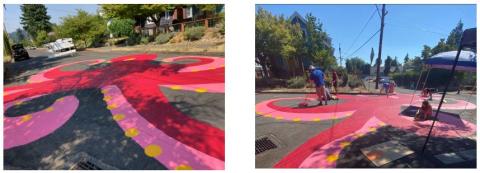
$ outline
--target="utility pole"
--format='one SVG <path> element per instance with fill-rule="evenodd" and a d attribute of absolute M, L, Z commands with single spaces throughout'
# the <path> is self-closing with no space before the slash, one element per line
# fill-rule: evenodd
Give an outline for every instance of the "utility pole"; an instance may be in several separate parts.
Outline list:
<path fill-rule="evenodd" d="M 380 69 L 381 63 L 382 45 L 383 38 L 384 24 L 384 20 L 385 16 L 387 13 L 385 11 L 385 4 L 382 5 L 381 23 L 380 33 L 379 48 L 378 56 L 377 61 L 376 81 L 375 89 L 378 89 L 378 85 L 380 78 Z"/>

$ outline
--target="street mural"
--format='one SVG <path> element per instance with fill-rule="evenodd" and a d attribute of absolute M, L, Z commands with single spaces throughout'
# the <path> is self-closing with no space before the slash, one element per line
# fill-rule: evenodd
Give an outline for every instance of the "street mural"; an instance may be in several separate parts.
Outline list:
<path fill-rule="evenodd" d="M 380 127 L 389 126 L 422 136 L 427 136 L 432 121 L 414 121 L 413 115 L 407 115 L 401 107 L 413 108 L 415 112 L 425 98 L 416 95 L 414 96 L 407 94 L 397 94 L 388 96 L 368 95 L 345 95 L 339 94 L 338 97 L 341 103 L 325 106 L 299 107 L 295 105 L 286 106 L 279 103 L 283 101 L 299 102 L 315 100 L 316 95 L 311 95 L 306 98 L 299 97 L 291 98 L 278 98 L 262 101 L 256 105 L 256 114 L 261 116 L 278 120 L 297 122 L 311 122 L 334 121 L 340 118 L 344 118 L 340 122 L 314 136 L 285 156 L 280 161 L 273 166 L 277 168 L 331 168 L 336 167 L 336 163 L 340 158 L 341 151 L 352 144 L 357 138 L 376 132 Z M 468 136 L 474 134 L 476 130 L 476 125 L 460 118 L 448 114 L 440 111 L 438 119 L 433 130 L 432 136 L 447 138 L 453 138 L 461 136 Z M 453 110 L 476 109 L 476 105 L 466 101 L 449 98 L 447 102 L 443 103 L 442 110 Z M 431 105 L 435 110 L 441 97 L 438 95 L 434 95 Z M 337 101 L 331 101 L 328 103 L 334 103 Z"/>
<path fill-rule="evenodd" d="M 173 90 L 184 90 L 199 93 L 224 93 L 224 59 L 218 57 L 196 56 L 188 56 L 174 57 L 158 60 L 156 54 L 135 54 L 106 60 L 100 59 L 81 61 L 59 65 L 31 76 L 24 85 L 8 87 L 4 88 L 4 105 L 5 109 L 4 124 L 4 151 L 20 146 L 27 145 L 52 133 L 74 117 L 74 113 L 80 105 L 79 100 L 73 95 L 69 95 L 59 98 L 46 108 L 35 112 L 17 116 L 6 115 L 7 110 L 12 107 L 22 105 L 33 99 L 43 96 L 62 92 L 86 89 L 99 89 L 103 95 L 103 101 L 108 105 L 104 108 L 111 113 L 111 117 L 124 132 L 125 136 L 131 139 L 143 148 L 145 155 L 155 159 L 169 169 L 224 169 L 224 130 L 186 115 L 170 104 L 168 98 L 158 87 L 167 87 Z M 89 67 L 85 69 L 65 70 L 66 67 L 81 64 Z"/>

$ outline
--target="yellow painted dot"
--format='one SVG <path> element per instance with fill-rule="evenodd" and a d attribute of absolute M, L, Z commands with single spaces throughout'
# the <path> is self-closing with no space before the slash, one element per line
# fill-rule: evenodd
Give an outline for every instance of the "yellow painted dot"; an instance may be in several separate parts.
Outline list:
<path fill-rule="evenodd" d="M 294 122 L 298 122 L 301 121 L 301 118 L 296 118 L 292 119 Z"/>
<path fill-rule="evenodd" d="M 223 64 L 221 65 L 220 66 L 220 67 L 224 67 L 226 65 Z"/>
<path fill-rule="evenodd" d="M 161 154 L 162 154 L 162 148 L 160 146 L 153 144 L 151 144 L 146 147 L 145 147 L 144 151 L 147 156 L 151 157 L 155 157 Z"/>
<path fill-rule="evenodd" d="M 49 112 L 51 112 L 55 109 L 53 107 L 49 107 L 44 111 Z"/>
<path fill-rule="evenodd" d="M 386 124 L 384 122 L 380 122 L 379 125 L 381 126 L 385 126 Z"/>
<path fill-rule="evenodd" d="M 107 89 L 103 89 L 102 88 L 101 93 L 105 94 L 109 92 L 108 91 Z"/>
<path fill-rule="evenodd" d="M 60 102 L 64 101 L 64 98 L 60 98 L 56 100 L 56 102 Z"/>
<path fill-rule="evenodd" d="M 320 122 L 322 120 L 319 118 L 314 118 L 313 121 L 316 122 Z"/>
<path fill-rule="evenodd" d="M 352 142 L 344 141 L 340 143 L 340 146 L 342 149 L 352 144 L 350 143 Z"/>
<path fill-rule="evenodd" d="M 16 105 L 20 105 L 24 102 L 23 101 L 19 101 L 14 104 Z"/>
<path fill-rule="evenodd" d="M 198 72 L 200 70 L 196 69 L 192 69 L 191 72 Z"/>
<path fill-rule="evenodd" d="M 274 119 L 281 120 L 284 118 L 282 116 L 279 116 Z"/>
<path fill-rule="evenodd" d="M 180 86 L 174 85 L 176 86 L 173 86 L 169 87 L 173 90 L 179 90 L 183 88 Z"/>
<path fill-rule="evenodd" d="M 369 130 L 369 132 L 375 132 L 377 129 L 373 127 L 370 127 Z"/>
<path fill-rule="evenodd" d="M 339 154 L 331 154 L 329 155 L 328 155 L 326 159 L 329 164 L 330 162 L 330 164 L 337 161 L 339 158 Z"/>
<path fill-rule="evenodd" d="M 125 131 L 125 135 L 128 137 L 134 137 L 138 135 L 139 133 L 139 131 L 135 128 L 130 128 Z"/>
<path fill-rule="evenodd" d="M 125 117 L 125 115 L 123 114 L 117 114 L 113 116 L 113 118 L 115 121 L 119 121 L 124 119 Z"/>
<path fill-rule="evenodd" d="M 261 115 L 263 115 L 263 112 L 256 112 L 256 114 Z"/>
<path fill-rule="evenodd" d="M 192 170 L 192 167 L 184 164 L 182 164 L 178 166 L 174 169 L 179 170 Z"/>
<path fill-rule="evenodd" d="M 272 117 L 272 115 L 270 114 L 266 114 L 265 117 Z"/>
<path fill-rule="evenodd" d="M 207 92 L 207 89 L 203 88 L 198 88 L 194 90 L 198 93 L 202 93 Z"/>
<path fill-rule="evenodd" d="M 26 122 L 32 119 L 32 115 L 30 114 L 28 114 L 22 117 L 20 122 L 22 122 L 20 123 Z"/>
<path fill-rule="evenodd" d="M 111 110 L 116 108 L 119 107 L 115 104 L 113 103 L 109 105 L 108 104 L 107 109 Z"/>
<path fill-rule="evenodd" d="M 113 98 L 110 96 L 105 96 L 103 100 L 105 101 L 109 101 Z"/>

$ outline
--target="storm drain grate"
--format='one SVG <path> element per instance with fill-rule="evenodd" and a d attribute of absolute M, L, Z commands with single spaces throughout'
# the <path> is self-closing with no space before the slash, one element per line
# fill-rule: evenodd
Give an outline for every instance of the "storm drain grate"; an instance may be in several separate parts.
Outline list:
<path fill-rule="evenodd" d="M 73 170 L 103 170 L 100 167 L 89 161 L 81 161 L 77 163 L 72 169 Z"/>
<path fill-rule="evenodd" d="M 255 153 L 256 155 L 266 151 L 271 150 L 277 148 L 277 145 L 272 142 L 268 137 L 262 137 L 264 138 L 257 139 L 255 142 Z"/>
<path fill-rule="evenodd" d="M 67 163 L 68 164 L 64 165 L 69 167 L 66 169 L 75 170 L 117 170 L 117 168 L 111 166 L 106 164 L 99 160 L 83 152 L 82 152 L 67 156 Z"/>

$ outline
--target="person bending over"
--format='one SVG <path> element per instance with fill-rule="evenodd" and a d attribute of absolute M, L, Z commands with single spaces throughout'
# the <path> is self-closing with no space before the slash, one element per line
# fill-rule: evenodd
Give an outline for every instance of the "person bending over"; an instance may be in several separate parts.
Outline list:
<path fill-rule="evenodd" d="M 310 67 L 311 74 L 310 75 L 310 82 L 312 82 L 315 84 L 316 92 L 319 101 L 319 105 L 323 105 L 321 100 L 325 100 L 325 105 L 328 105 L 327 100 L 325 93 L 325 86 L 324 75 L 323 71 L 319 68 L 317 68 L 312 65 Z"/>

